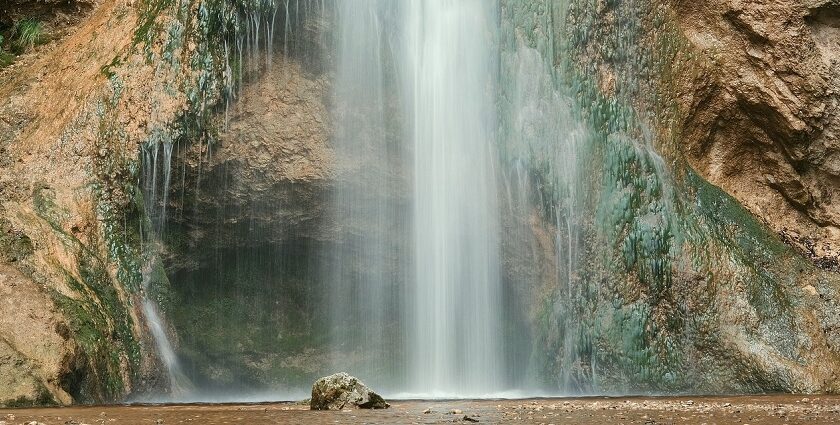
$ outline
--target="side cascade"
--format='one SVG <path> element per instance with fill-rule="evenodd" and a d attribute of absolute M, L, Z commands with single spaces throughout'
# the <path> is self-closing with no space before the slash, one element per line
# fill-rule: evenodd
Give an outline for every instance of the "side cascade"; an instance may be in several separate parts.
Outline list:
<path fill-rule="evenodd" d="M 142 269 L 143 274 L 142 285 L 143 296 L 142 309 L 159 357 L 165 367 L 170 386 L 169 391 L 173 398 L 187 397 L 194 389 L 193 384 L 184 372 L 169 336 L 166 323 L 154 295 L 156 288 L 161 282 L 156 282 L 156 271 L 162 269 L 159 263 L 159 252 L 161 245 L 161 235 L 165 233 L 169 190 L 171 182 L 173 144 L 172 140 L 155 140 L 142 147 L 143 183 L 144 207 L 149 219 L 146 227 L 150 229 L 143 241 L 145 262 Z"/>
<path fill-rule="evenodd" d="M 400 274 L 407 264 L 406 244 L 399 242 L 408 238 L 407 213 L 399 198 L 407 189 L 401 174 L 406 149 L 398 140 L 399 134 L 389 127 L 393 112 L 388 110 L 388 94 L 394 90 L 389 64 L 395 60 L 397 38 L 389 30 L 397 2 L 374 0 L 337 2 L 336 73 L 334 82 L 335 104 L 335 131 L 333 143 L 337 159 L 337 184 L 329 204 L 340 232 L 331 248 L 333 261 L 322 266 L 330 308 L 332 363 L 336 370 L 350 370 L 367 378 L 378 387 L 400 387 L 398 365 L 402 363 L 400 330 L 398 326 L 403 285 Z M 364 325 L 347 329 L 347 319 Z M 346 356 L 348 352 L 361 351 L 359 356 Z"/>

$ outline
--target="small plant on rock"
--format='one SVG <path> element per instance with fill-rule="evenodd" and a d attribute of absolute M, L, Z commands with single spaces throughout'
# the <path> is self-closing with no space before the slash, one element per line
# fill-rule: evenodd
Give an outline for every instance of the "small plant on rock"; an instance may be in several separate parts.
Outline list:
<path fill-rule="evenodd" d="M 15 44 L 17 49 L 22 53 L 33 48 L 42 42 L 44 34 L 43 24 L 38 20 L 29 18 L 17 22 L 13 30 L 13 34 L 15 38 Z"/>

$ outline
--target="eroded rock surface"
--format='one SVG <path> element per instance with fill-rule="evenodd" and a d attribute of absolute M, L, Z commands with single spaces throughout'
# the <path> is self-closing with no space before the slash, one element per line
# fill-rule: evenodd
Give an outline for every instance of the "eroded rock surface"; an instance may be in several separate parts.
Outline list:
<path fill-rule="evenodd" d="M 0 289 L 4 292 L 2 299 L 15 307 L 3 308 L 4 319 L 0 322 L 4 369 L 0 374 L 0 403 L 9 405 L 106 401 L 117 399 L 132 389 L 139 354 L 136 336 L 141 333 L 126 287 L 107 243 L 110 235 L 100 207 L 111 203 L 102 197 L 105 178 L 117 185 L 124 174 L 104 172 L 103 161 L 113 164 L 120 162 L 116 138 L 99 138 L 101 104 L 109 89 L 101 68 L 130 45 L 135 21 L 132 9 L 122 2 L 104 1 L 93 11 L 94 2 L 61 2 L 73 19 L 63 21 L 69 35 L 42 47 L 25 60 L 0 72 L 0 203 Z M 38 11 L 47 13 L 57 2 L 13 2 L 3 6 L 29 16 Z M 131 203 L 123 193 L 122 207 Z"/>
<path fill-rule="evenodd" d="M 0 71 L 0 188 L 0 266 L 18 270 L 13 298 L 21 307 L 37 302 L 43 310 L 19 318 L 18 326 L 38 331 L 49 350 L 17 337 L 18 328 L 0 327 L 0 339 L 5 340 L 4 357 L 9 359 L 9 375 L 19 377 L 20 382 L 1 382 L 0 387 L 0 404 L 111 402 L 152 387 L 165 387 L 149 332 L 145 327 L 142 311 L 140 240 L 143 230 L 137 184 L 139 147 L 151 134 L 174 133 L 172 124 L 188 106 L 183 82 L 196 80 L 187 65 L 157 68 L 162 42 L 137 36 L 137 27 L 147 19 L 161 19 L 160 26 L 172 23 L 167 14 L 143 15 L 134 1 L 107 0 L 60 3 L 79 13 L 67 26 L 67 35 L 42 46 L 13 65 Z M 34 16 L 42 5 L 45 13 L 58 2 L 14 2 L 3 7 L 17 8 L 19 15 Z M 165 48 L 186 52 L 188 46 L 172 43 Z M 58 340 L 49 332 L 58 322 L 67 325 L 58 327 Z"/>
<path fill-rule="evenodd" d="M 782 0 L 758 2 L 713 0 L 708 2 L 674 1 L 680 27 L 696 53 L 700 66 L 695 78 L 687 78 L 682 97 L 676 99 L 688 113 L 684 126 L 685 151 L 692 166 L 706 178 L 735 197 L 789 241 L 826 267 L 836 268 L 840 247 L 840 83 L 840 3 L 832 0 Z"/>
<path fill-rule="evenodd" d="M 70 329 L 64 316 L 54 308 L 51 301 L 41 288 L 14 268 L 0 264 L 0 349 L 0 404 L 8 405 L 36 403 L 69 403 L 73 399 L 62 386 L 78 359 L 76 344 L 70 334 Z"/>
<path fill-rule="evenodd" d="M 320 226 L 326 204 L 326 192 L 333 174 L 334 155 L 329 143 L 329 118 L 324 101 L 330 87 L 324 76 L 307 74 L 298 62 L 278 57 L 275 63 L 256 80 L 245 85 L 238 101 L 230 103 L 224 112 L 220 112 L 216 123 L 221 130 L 218 139 L 212 147 L 193 143 L 189 150 L 175 159 L 174 173 L 186 172 L 186 180 L 177 175 L 171 190 L 172 208 L 188 208 L 182 223 L 189 228 L 190 243 L 199 246 L 211 238 L 216 246 L 229 247 L 282 242 L 291 238 L 289 228 L 295 228 L 294 235 L 307 235 L 315 239 L 328 237 L 323 235 L 328 228 Z M 185 191 L 195 197 L 185 199 L 179 195 Z M 210 228 L 217 229 L 211 235 L 205 232 Z M 199 163 L 195 158 L 207 158 Z"/>

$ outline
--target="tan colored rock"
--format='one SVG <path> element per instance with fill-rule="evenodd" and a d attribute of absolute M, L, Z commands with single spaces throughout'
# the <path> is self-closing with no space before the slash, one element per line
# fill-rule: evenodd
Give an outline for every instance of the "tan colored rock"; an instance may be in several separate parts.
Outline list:
<path fill-rule="evenodd" d="M 29 398 L 43 387 L 57 403 L 112 401 L 158 380 L 151 340 L 143 329 L 137 293 L 132 293 L 127 281 L 122 281 L 108 242 L 109 230 L 102 214 L 102 205 L 115 212 L 131 209 L 135 199 L 124 190 L 133 179 L 128 165 L 137 158 L 138 145 L 154 130 L 166 129 L 185 108 L 186 98 L 182 93 L 164 90 L 165 86 L 191 77 L 182 70 L 166 68 L 158 72 L 134 46 L 135 29 L 138 22 L 137 9 L 123 0 L 86 1 L 93 9 L 79 16 L 78 25 L 67 27 L 68 34 L 20 58 L 13 66 L 0 70 L 0 219 L 0 229 L 30 239 L 33 251 L 24 258 L 0 254 L 0 268 L 23 271 L 15 279 L 22 282 L 12 299 L 23 307 L 36 302 L 41 310 L 26 307 L 13 316 L 17 327 L 0 326 L 0 340 L 6 341 L 5 354 L 21 382 L 0 382 L 0 396 L 19 394 Z M 79 330 L 60 325 L 62 343 L 48 332 L 62 322 L 57 296 L 79 303 L 83 311 L 77 314 L 97 317 L 65 319 L 90 319 L 101 336 L 84 347 L 85 355 L 74 357 Z M 32 329 L 31 338 L 40 338 L 40 344 L 22 338 L 18 329 Z M 130 359 L 135 350 L 134 342 L 142 352 L 139 366 Z M 123 79 L 111 81 L 106 71 L 110 65 Z M 14 257 L 14 264 L 4 264 Z"/>
<path fill-rule="evenodd" d="M 284 241 L 290 233 L 277 223 L 294 227 L 298 236 L 304 235 L 317 239 L 326 238 L 329 227 L 323 225 L 326 194 L 334 180 L 335 158 L 330 143 L 330 115 L 325 104 L 330 88 L 324 76 L 308 74 L 298 62 L 278 57 L 261 76 L 243 87 L 238 99 L 219 112 L 215 123 L 221 130 L 214 144 L 194 143 L 173 161 L 184 175 L 173 180 L 170 198 L 180 207 L 181 193 L 194 193 L 198 196 L 188 208 L 192 215 L 183 219 L 190 230 L 191 246 L 207 243 L 203 238 L 210 237 L 223 246 L 239 246 L 250 243 Z M 261 230 L 253 233 L 258 240 L 241 240 L 242 225 Z M 178 267 L 179 259 L 173 257 L 174 267 Z M 215 230 L 210 235 L 205 230 L 211 228 Z"/>
<path fill-rule="evenodd" d="M 835 1 L 774 0 L 765 2 L 716 0 L 701 2 L 679 0 L 673 2 L 681 30 L 693 47 L 700 68 L 694 78 L 685 78 L 684 96 L 678 99 L 687 113 L 683 133 L 687 156 L 692 166 L 706 178 L 735 197 L 789 241 L 825 266 L 836 267 L 840 248 L 840 126 L 840 7 Z"/>
<path fill-rule="evenodd" d="M 0 404 L 23 397 L 28 400 L 35 401 L 47 396 L 58 402 L 66 404 L 71 402 L 72 398 L 59 384 L 69 371 L 67 366 L 74 362 L 76 353 L 75 344 L 70 338 L 69 328 L 61 314 L 54 309 L 52 302 L 38 285 L 13 268 L 0 264 L 0 348 Z"/>

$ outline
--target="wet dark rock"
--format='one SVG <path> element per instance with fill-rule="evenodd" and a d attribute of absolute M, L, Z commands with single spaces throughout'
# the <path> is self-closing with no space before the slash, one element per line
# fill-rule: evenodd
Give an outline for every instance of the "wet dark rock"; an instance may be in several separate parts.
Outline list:
<path fill-rule="evenodd" d="M 384 409 L 390 406 L 381 396 L 373 391 L 358 379 L 342 372 L 318 379 L 313 385 L 310 406 L 310 410 L 341 410 L 347 407 L 353 407 L 365 409 Z"/>

